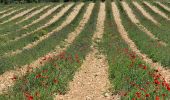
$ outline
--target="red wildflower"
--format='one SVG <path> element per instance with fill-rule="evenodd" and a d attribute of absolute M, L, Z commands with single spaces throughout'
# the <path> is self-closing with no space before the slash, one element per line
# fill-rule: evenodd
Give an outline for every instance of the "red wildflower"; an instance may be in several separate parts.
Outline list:
<path fill-rule="evenodd" d="M 53 80 L 54 83 L 58 83 L 58 80 L 56 79 Z"/>
<path fill-rule="evenodd" d="M 155 100 L 160 100 L 159 96 L 156 96 Z"/>
<path fill-rule="evenodd" d="M 31 94 L 25 93 L 25 95 L 27 99 L 28 100 L 33 100 L 33 96 L 29 95 Z"/>
<path fill-rule="evenodd" d="M 137 100 L 134 98 L 132 98 L 132 100 Z"/>
<path fill-rule="evenodd" d="M 75 58 L 78 59 L 79 58 L 78 54 L 75 54 Z"/>
<path fill-rule="evenodd" d="M 170 86 L 167 86 L 167 90 L 170 91 Z"/>
<path fill-rule="evenodd" d="M 35 78 L 40 78 L 41 76 L 41 74 L 39 74 L 35 76 L 37 77 Z"/>
<path fill-rule="evenodd" d="M 136 95 L 139 99 L 141 97 L 141 93 L 140 92 L 136 92 Z"/>
<path fill-rule="evenodd" d="M 150 97 L 150 94 L 146 94 L 146 97 Z"/>
<path fill-rule="evenodd" d="M 155 84 L 159 85 L 160 83 L 156 78 L 154 81 Z"/>
<path fill-rule="evenodd" d="M 143 66 L 143 69 L 146 70 L 147 68 L 147 66 Z"/>
<path fill-rule="evenodd" d="M 166 94 L 162 94 L 163 97 L 167 95 Z"/>

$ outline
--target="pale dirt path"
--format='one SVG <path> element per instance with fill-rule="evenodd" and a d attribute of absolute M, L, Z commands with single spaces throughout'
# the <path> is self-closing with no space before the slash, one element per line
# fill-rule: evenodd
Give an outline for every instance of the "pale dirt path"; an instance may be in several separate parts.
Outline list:
<path fill-rule="evenodd" d="M 24 21 L 29 19 L 38 14 L 41 13 L 41 12 L 51 6 L 49 5 L 47 5 L 43 7 L 42 8 L 35 11 L 31 14 L 30 14 L 25 18 L 18 22 L 15 23 L 18 24 L 24 22 Z"/>
<path fill-rule="evenodd" d="M 23 26 L 23 28 L 27 28 L 37 23 L 47 17 L 60 7 L 64 4 L 60 4 L 56 6 L 49 10 L 41 16 L 36 20 L 31 23 L 27 25 Z"/>
<path fill-rule="evenodd" d="M 155 2 L 165 9 L 170 12 L 170 8 L 169 7 L 165 5 L 160 2 Z"/>
<path fill-rule="evenodd" d="M 143 2 L 156 13 L 158 14 L 164 18 L 168 20 L 170 20 L 168 16 L 164 13 L 160 11 L 157 7 L 153 6 L 149 3 L 145 1 Z"/>
<path fill-rule="evenodd" d="M 170 71 L 169 69 L 165 69 L 160 63 L 155 63 L 151 60 L 153 59 L 148 58 L 148 56 L 146 54 L 142 54 L 135 44 L 128 36 L 128 34 L 125 29 L 123 25 L 122 24 L 122 23 L 119 11 L 115 3 L 112 3 L 112 7 L 114 18 L 118 28 L 118 30 L 120 34 L 123 39 L 129 46 L 131 50 L 137 54 L 140 58 L 151 66 L 151 68 L 158 70 L 159 70 L 160 74 L 164 77 L 167 82 L 170 83 Z"/>
<path fill-rule="evenodd" d="M 99 15 L 97 20 L 97 28 L 96 32 L 93 36 L 93 42 L 92 47 L 91 45 L 92 50 L 86 57 L 79 71 L 77 71 L 72 82 L 69 84 L 70 90 L 67 94 L 63 95 L 57 95 L 55 99 L 56 100 L 113 100 L 110 95 L 109 97 L 108 89 L 110 88 L 110 84 L 108 79 L 108 63 L 105 56 L 101 54 L 99 54 L 99 52 L 96 46 L 96 42 L 95 44 L 96 39 L 101 39 L 103 35 L 104 29 L 105 11 L 105 5 L 103 2 L 100 7 Z M 106 93 L 107 95 L 107 96 L 105 95 Z"/>
<path fill-rule="evenodd" d="M 14 38 L 16 39 L 11 40 L 10 39 L 7 43 L 16 41 L 29 35 L 35 33 L 40 30 L 46 27 L 47 27 L 59 19 L 64 13 L 65 12 L 68 10 L 71 5 L 74 5 L 72 4 L 71 4 L 66 7 L 60 12 L 55 15 L 57 16 L 53 16 L 53 17 L 50 21 L 36 29 L 34 31 L 23 34 L 21 36 L 17 37 Z M 62 5 L 57 6 L 59 7 Z M 5 44 L 4 43 L 4 45 L 5 45 Z"/>
<path fill-rule="evenodd" d="M 144 27 L 136 17 L 136 16 L 133 12 L 132 10 L 126 2 L 122 2 L 122 5 L 128 16 L 133 23 L 137 25 L 140 29 L 141 30 L 147 34 L 150 38 L 156 41 L 160 44 L 164 46 L 168 45 L 164 42 L 162 41 L 161 41 L 156 37 L 154 37 L 156 36 L 152 34 L 154 33 L 152 33 L 145 27 Z"/>
<path fill-rule="evenodd" d="M 4 11 L 0 11 L 0 14 L 4 13 L 12 9 L 15 9 L 11 7 L 11 8 L 3 10 Z"/>
<path fill-rule="evenodd" d="M 10 79 L 14 77 L 14 76 L 19 77 L 25 76 L 28 72 L 31 72 L 31 70 L 35 70 L 35 69 L 40 67 L 42 66 L 49 61 L 49 59 L 43 60 L 45 58 L 54 58 L 54 57 L 59 55 L 59 54 L 67 49 L 67 46 L 68 48 L 79 34 L 80 34 L 88 20 L 89 20 L 91 13 L 90 13 L 93 8 L 94 4 L 92 3 L 90 3 L 83 17 L 78 26 L 79 27 L 76 27 L 75 31 L 72 32 L 68 34 L 68 37 L 59 45 L 57 45 L 55 50 L 53 50 L 44 56 L 39 58 L 30 64 L 25 65 L 20 67 L 21 68 L 17 68 L 13 70 L 11 70 L 6 72 L 1 75 L 0 76 L 0 94 L 4 94 L 2 93 L 9 91 L 7 90 L 15 84 L 15 80 Z M 61 49 L 61 46 L 65 46 L 63 47 Z M 42 64 L 39 63 L 42 62 Z"/>
<path fill-rule="evenodd" d="M 147 12 L 143 9 L 141 5 L 136 2 L 133 2 L 134 6 L 136 6 L 136 7 L 140 12 L 141 10 L 141 12 L 146 18 L 150 20 L 157 25 L 159 25 L 159 23 Z"/>
<path fill-rule="evenodd" d="M 19 9 L 12 10 L 12 11 L 7 13 L 0 17 L 1 20 L 3 18 L 9 16 L 15 13 L 16 12 L 21 10 L 25 8 L 21 8 Z"/>
<path fill-rule="evenodd" d="M 28 13 L 38 7 L 34 7 L 29 9 L 28 9 L 24 11 L 17 14 L 11 18 L 1 23 L 0 24 L 4 24 L 11 21 L 16 19 Z"/>
<path fill-rule="evenodd" d="M 6 54 L 2 57 L 13 56 L 22 52 L 27 49 L 30 49 L 34 47 L 44 40 L 46 39 L 54 33 L 58 32 L 59 31 L 65 27 L 66 25 L 70 24 L 79 12 L 81 8 L 84 4 L 85 3 L 80 3 L 82 4 L 77 5 L 73 10 L 71 13 L 61 25 L 45 35 L 39 38 L 40 39 L 36 41 L 28 44 L 24 47 L 22 49 L 18 49 L 18 50 L 6 53 L 4 53 Z M 65 14 L 72 5 L 73 7 L 73 4 L 71 4 L 69 5 L 62 10 L 59 14 L 56 15 L 58 16 L 54 16 L 54 18 L 48 23 L 53 23 L 54 20 L 54 22 L 64 15 L 64 12 Z M 46 27 L 46 26 L 42 26 L 42 27 L 37 30 L 39 30 L 45 27 Z M 51 24 L 46 24 L 47 26 L 49 25 Z"/>

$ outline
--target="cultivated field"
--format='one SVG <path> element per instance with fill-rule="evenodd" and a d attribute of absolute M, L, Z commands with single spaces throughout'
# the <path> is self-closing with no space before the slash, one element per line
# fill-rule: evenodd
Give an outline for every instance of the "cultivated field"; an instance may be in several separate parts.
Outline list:
<path fill-rule="evenodd" d="M 78 2 L 56 3 L 43 3 L 0 5 L 0 100 L 81 100 L 170 100 L 170 3 L 167 1 L 161 1 L 119 0 L 115 0 L 113 1 L 107 0 L 104 2 Z"/>

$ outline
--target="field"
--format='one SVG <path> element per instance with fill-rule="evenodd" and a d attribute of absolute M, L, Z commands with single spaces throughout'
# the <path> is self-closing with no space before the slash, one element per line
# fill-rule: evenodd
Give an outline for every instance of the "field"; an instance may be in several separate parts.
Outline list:
<path fill-rule="evenodd" d="M 98 1 L 94 2 L 76 2 L 54 3 L 36 3 L 20 4 L 0 5 L 0 100 L 82 100 L 170 100 L 170 18 L 170 2 L 166 1 L 151 1 L 129 0 L 107 0 L 103 2 Z"/>

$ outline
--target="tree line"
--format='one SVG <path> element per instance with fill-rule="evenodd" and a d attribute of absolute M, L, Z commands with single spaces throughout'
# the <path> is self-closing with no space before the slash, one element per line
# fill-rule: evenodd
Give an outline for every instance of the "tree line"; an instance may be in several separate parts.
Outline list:
<path fill-rule="evenodd" d="M 17 3 L 34 3 L 47 2 L 64 2 L 75 1 L 73 2 L 82 1 L 97 1 L 95 0 L 0 0 L 0 3 L 4 4 Z"/>

